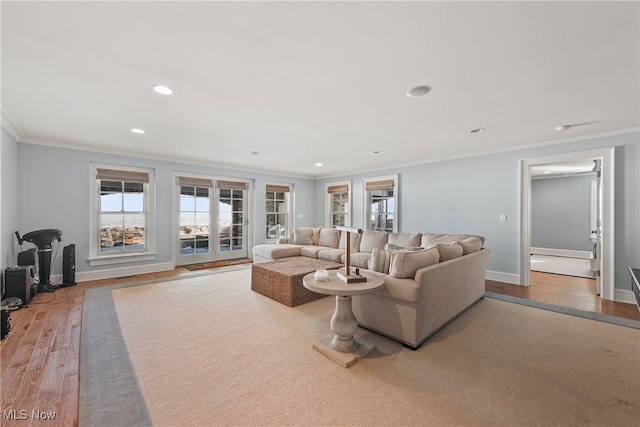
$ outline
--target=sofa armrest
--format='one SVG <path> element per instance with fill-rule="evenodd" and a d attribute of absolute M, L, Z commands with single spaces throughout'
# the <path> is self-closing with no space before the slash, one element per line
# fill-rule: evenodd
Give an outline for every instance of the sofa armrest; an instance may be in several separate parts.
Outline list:
<path fill-rule="evenodd" d="M 479 251 L 451 260 L 420 269 L 416 273 L 414 280 L 418 283 L 419 291 L 417 315 L 422 318 L 417 321 L 417 325 L 437 325 L 438 329 L 484 296 L 486 272 L 490 250 L 484 248 Z M 419 335 L 427 331 L 418 331 Z"/>

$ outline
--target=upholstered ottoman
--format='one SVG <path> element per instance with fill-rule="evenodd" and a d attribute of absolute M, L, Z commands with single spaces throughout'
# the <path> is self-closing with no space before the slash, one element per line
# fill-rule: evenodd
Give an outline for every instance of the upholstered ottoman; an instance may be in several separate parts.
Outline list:
<path fill-rule="evenodd" d="M 343 264 L 299 256 L 262 263 L 252 264 L 251 289 L 256 292 L 288 306 L 292 307 L 325 297 L 326 295 L 314 293 L 303 286 L 303 278 L 306 274 L 314 272 L 318 269 L 339 269 Z"/>

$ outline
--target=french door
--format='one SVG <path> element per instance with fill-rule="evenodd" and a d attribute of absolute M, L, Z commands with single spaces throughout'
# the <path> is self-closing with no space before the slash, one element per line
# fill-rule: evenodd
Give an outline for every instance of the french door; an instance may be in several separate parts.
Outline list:
<path fill-rule="evenodd" d="M 178 224 L 177 236 L 178 247 L 176 264 L 180 265 L 240 258 L 246 258 L 248 253 L 248 226 L 249 210 L 248 183 L 240 181 L 229 181 L 206 178 L 178 176 L 177 181 L 178 205 Z"/>

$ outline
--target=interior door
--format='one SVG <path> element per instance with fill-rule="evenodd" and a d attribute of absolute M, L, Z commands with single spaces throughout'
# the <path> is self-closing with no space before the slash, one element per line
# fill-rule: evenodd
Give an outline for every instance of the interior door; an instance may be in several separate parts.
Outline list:
<path fill-rule="evenodd" d="M 601 159 L 595 159 L 593 172 L 596 172 L 596 179 L 592 190 L 595 201 L 593 209 L 594 219 L 592 229 L 592 240 L 594 243 L 593 254 L 593 258 L 591 261 L 591 270 L 595 272 L 596 284 L 596 291 L 597 295 L 601 295 L 602 290 L 601 275 L 601 264 L 602 260 L 601 256 L 602 248 L 602 201 L 601 163 Z"/>

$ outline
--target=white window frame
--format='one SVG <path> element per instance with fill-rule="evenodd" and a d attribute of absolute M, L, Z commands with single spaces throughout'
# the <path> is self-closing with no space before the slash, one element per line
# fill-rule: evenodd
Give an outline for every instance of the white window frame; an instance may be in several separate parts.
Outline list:
<path fill-rule="evenodd" d="M 89 180 L 90 184 L 89 215 L 89 266 L 97 266 L 155 260 L 157 256 L 156 245 L 156 218 L 155 195 L 155 170 L 151 168 L 145 168 L 112 164 L 90 163 L 90 171 Z M 145 247 L 142 251 L 127 253 L 100 253 L 100 224 L 99 220 L 100 194 L 100 180 L 96 178 L 97 169 L 108 169 L 129 172 L 140 172 L 149 174 L 149 182 L 144 185 L 145 202 L 144 211 L 146 215 L 145 222 Z"/>
<path fill-rule="evenodd" d="M 347 209 L 345 213 L 345 227 L 351 227 L 352 221 L 352 189 L 351 180 L 346 180 L 348 181 L 333 182 L 325 184 L 325 223 L 327 227 L 336 227 L 336 224 L 333 224 L 333 193 L 329 193 L 329 188 L 336 186 L 347 186 L 347 199 L 346 203 Z"/>
<path fill-rule="evenodd" d="M 272 182 L 267 182 L 264 190 L 265 200 L 265 229 L 265 242 L 270 243 L 277 242 L 278 238 L 269 238 L 267 228 L 269 226 L 267 216 L 275 212 L 267 212 L 266 207 L 267 201 L 273 199 L 267 199 L 266 196 L 267 190 L 269 186 L 286 187 L 289 189 L 285 197 L 285 206 L 286 210 L 285 215 L 286 220 L 284 225 L 282 225 L 284 232 L 284 237 L 288 237 L 288 230 L 294 227 L 292 214 L 293 198 L 293 185 L 289 184 Z"/>
<path fill-rule="evenodd" d="M 370 210 L 371 204 L 371 192 L 366 190 L 367 184 L 371 182 L 394 180 L 394 212 L 386 212 L 393 214 L 393 223 L 392 232 L 398 232 L 399 226 L 399 189 L 398 174 L 393 175 L 389 175 L 366 178 L 363 181 L 363 216 L 364 214 L 363 220 L 364 230 L 371 230 L 370 223 L 370 218 L 371 214 Z"/>

